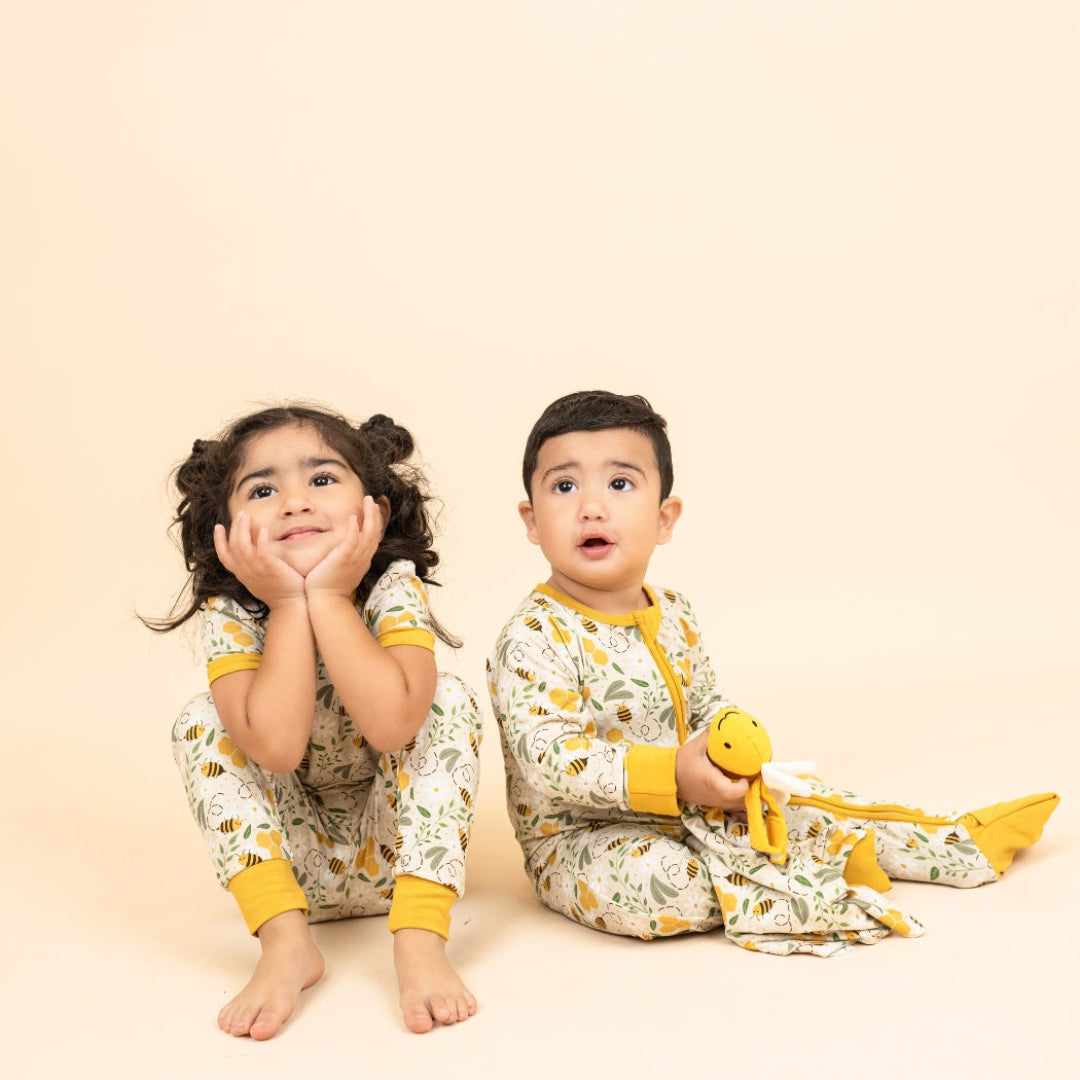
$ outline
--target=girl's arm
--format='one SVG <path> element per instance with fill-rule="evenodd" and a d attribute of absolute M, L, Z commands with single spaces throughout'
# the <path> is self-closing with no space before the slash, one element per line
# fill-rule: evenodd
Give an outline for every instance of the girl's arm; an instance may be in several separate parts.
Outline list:
<path fill-rule="evenodd" d="M 315 640 L 307 610 L 304 578 L 270 552 L 265 528 L 253 539 L 248 514 L 240 512 L 228 534 L 222 525 L 215 526 L 215 548 L 224 566 L 269 608 L 262 656 L 258 669 L 232 672 L 215 680 L 210 691 L 228 734 L 245 753 L 265 769 L 274 772 L 293 772 L 303 758 L 313 725 L 316 682 Z"/>
<path fill-rule="evenodd" d="M 307 602 L 311 625 L 330 680 L 334 686 L 346 711 L 369 744 L 380 752 L 393 752 L 401 749 L 419 730 L 429 713 L 435 693 L 437 676 L 435 658 L 432 650 L 416 645 L 382 646 L 374 637 L 349 597 L 316 594 Z"/>
<path fill-rule="evenodd" d="M 342 704 L 366 740 L 379 752 L 396 752 L 418 732 L 428 714 L 435 694 L 437 675 L 433 651 L 417 645 L 383 646 L 375 639 L 351 599 L 357 583 L 365 576 L 383 533 L 388 507 L 368 496 L 363 500 L 362 523 L 351 517 L 345 539 L 307 574 L 305 581 L 308 614 L 317 647 Z"/>
<path fill-rule="evenodd" d="M 315 640 L 304 599 L 274 607 L 268 616 L 264 649 L 259 667 L 221 676 L 210 686 L 213 700 L 226 731 L 240 749 L 267 771 L 282 773 L 291 772 L 298 767 L 306 750 L 313 726 L 316 685 Z"/>

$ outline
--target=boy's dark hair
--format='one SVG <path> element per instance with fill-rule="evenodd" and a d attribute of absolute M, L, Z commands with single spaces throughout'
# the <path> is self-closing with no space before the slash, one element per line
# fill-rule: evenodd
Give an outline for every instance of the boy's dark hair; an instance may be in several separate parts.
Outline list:
<path fill-rule="evenodd" d="M 434 548 L 425 477 L 417 467 L 405 463 L 415 448 L 411 433 L 385 415 L 376 414 L 357 427 L 342 416 L 312 405 L 292 404 L 260 410 L 236 420 L 215 441 L 196 440 L 188 458 L 177 467 L 173 479 L 181 497 L 172 526 L 190 576 L 186 606 L 182 591 L 167 618 L 142 620 L 149 628 L 162 632 L 173 630 L 189 620 L 211 596 L 232 598 L 259 619 L 268 611 L 218 559 L 213 537 L 215 524 L 232 525 L 228 505 L 234 479 L 242 462 L 246 446 L 253 437 L 284 427 L 298 425 L 314 429 L 327 445 L 338 453 L 362 482 L 366 495 L 389 500 L 390 511 L 385 533 L 357 590 L 358 599 L 363 601 L 392 561 L 407 558 L 415 564 L 417 576 L 426 584 L 438 584 L 430 577 L 440 559 Z M 461 644 L 431 619 L 439 638 L 456 647 Z"/>
<path fill-rule="evenodd" d="M 624 396 L 601 390 L 575 392 L 552 402 L 535 423 L 527 440 L 523 462 L 523 480 L 526 492 L 531 500 L 531 481 L 542 445 L 551 438 L 575 432 L 625 428 L 637 431 L 649 438 L 653 446 L 660 475 L 662 501 L 670 495 L 673 485 L 672 455 L 664 418 L 654 411 L 647 399 L 640 395 Z"/>

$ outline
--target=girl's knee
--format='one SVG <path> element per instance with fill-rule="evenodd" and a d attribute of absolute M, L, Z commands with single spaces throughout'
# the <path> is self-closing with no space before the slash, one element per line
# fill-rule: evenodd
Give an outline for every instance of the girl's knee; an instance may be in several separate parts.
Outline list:
<path fill-rule="evenodd" d="M 206 691 L 189 701 L 173 725 L 171 736 L 172 742 L 178 744 L 199 742 L 223 729 L 210 693 Z"/>

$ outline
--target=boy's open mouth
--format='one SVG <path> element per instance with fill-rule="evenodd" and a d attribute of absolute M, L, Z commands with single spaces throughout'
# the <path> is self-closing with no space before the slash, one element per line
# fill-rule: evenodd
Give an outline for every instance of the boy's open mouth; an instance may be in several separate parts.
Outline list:
<path fill-rule="evenodd" d="M 607 552 L 613 545 L 609 540 L 601 536 L 592 536 L 586 538 L 579 546 L 587 555 L 594 556 L 598 556 Z"/>

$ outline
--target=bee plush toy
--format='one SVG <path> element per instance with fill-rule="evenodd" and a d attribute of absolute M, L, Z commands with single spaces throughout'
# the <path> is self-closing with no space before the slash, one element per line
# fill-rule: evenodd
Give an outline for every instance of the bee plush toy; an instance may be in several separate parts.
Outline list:
<path fill-rule="evenodd" d="M 711 761 L 732 779 L 747 778 L 750 786 L 745 797 L 750 844 L 756 850 L 768 855 L 773 863 L 784 864 L 787 858 L 787 827 L 782 809 L 792 794 L 806 796 L 811 788 L 796 774 L 811 772 L 816 768 L 815 762 L 773 762 L 771 742 L 763 726 L 747 712 L 733 707 L 721 711 L 711 722 L 706 750 Z"/>

